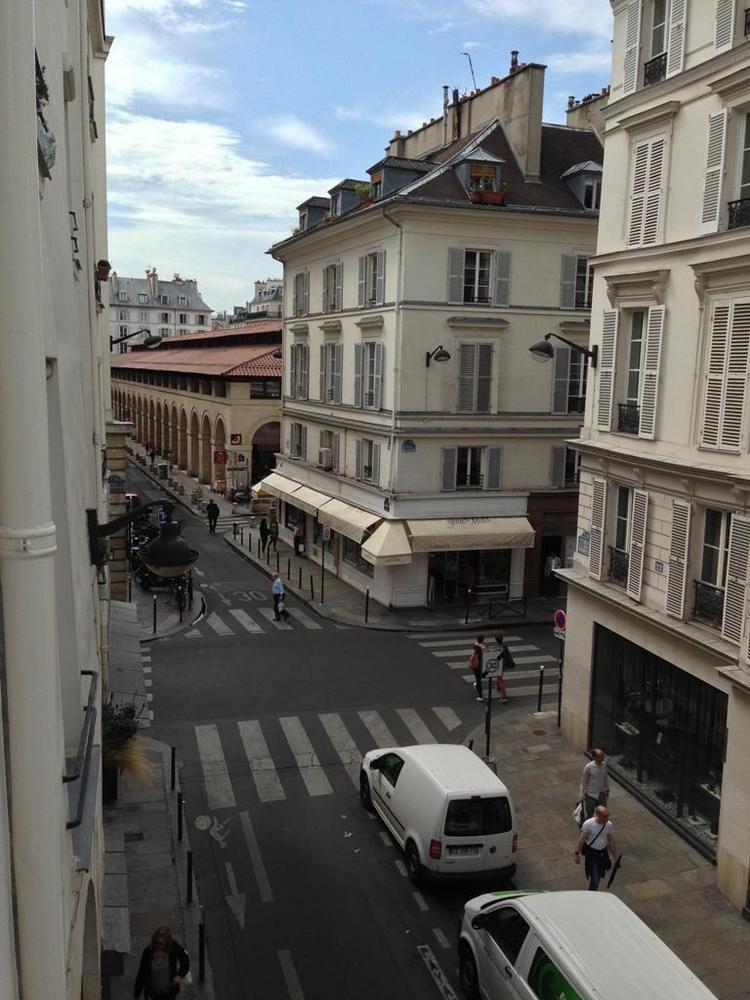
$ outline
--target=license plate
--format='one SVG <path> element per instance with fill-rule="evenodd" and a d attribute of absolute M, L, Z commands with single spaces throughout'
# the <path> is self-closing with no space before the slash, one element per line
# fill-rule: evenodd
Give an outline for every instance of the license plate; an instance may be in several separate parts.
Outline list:
<path fill-rule="evenodd" d="M 448 854 L 452 856 L 457 856 L 461 857 L 466 856 L 478 856 L 481 852 L 481 846 L 468 846 L 454 847 L 448 846 Z"/>

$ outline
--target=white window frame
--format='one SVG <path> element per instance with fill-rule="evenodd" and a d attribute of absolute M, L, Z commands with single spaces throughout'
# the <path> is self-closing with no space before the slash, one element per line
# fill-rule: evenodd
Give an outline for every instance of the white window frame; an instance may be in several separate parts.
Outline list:
<path fill-rule="evenodd" d="M 306 458 L 306 442 L 307 430 L 306 425 L 296 421 L 290 423 L 290 457 L 304 461 Z"/>
<path fill-rule="evenodd" d="M 143 304 L 148 303 L 148 295 L 145 293 L 139 293 L 138 296 L 138 300 L 140 304 Z"/>
<path fill-rule="evenodd" d="M 593 272 L 588 262 L 588 258 L 578 254 L 576 264 L 575 293 L 575 301 L 574 308 L 578 310 L 591 311 L 593 291 Z"/>
<path fill-rule="evenodd" d="M 482 446 L 468 445 L 468 446 L 456 446 L 456 463 L 454 489 L 458 491 L 475 490 L 481 490 L 484 485 L 485 472 L 484 468 L 485 460 L 485 453 L 486 449 Z M 478 480 L 475 484 L 468 481 L 461 483 L 459 481 L 459 460 L 461 451 L 466 453 L 466 471 L 468 474 L 465 478 L 469 481 L 474 458 L 478 472 Z"/>
<path fill-rule="evenodd" d="M 601 180 L 597 179 L 593 179 L 584 181 L 582 203 L 584 208 L 591 210 L 599 210 L 601 199 Z M 587 204 L 587 195 L 590 194 L 590 204 Z"/>
<path fill-rule="evenodd" d="M 492 292 L 494 264 L 494 254 L 492 250 L 471 247 L 464 250 L 463 281 L 463 303 L 468 304 L 474 304 L 489 305 L 493 304 L 493 296 Z M 487 294 L 485 298 L 478 297 L 478 292 L 483 286 L 479 281 L 479 274 L 484 269 L 479 266 L 482 255 L 486 257 L 486 286 Z M 471 297 L 467 298 L 467 272 L 469 268 L 469 258 L 473 255 L 475 265 L 473 285 L 471 291 Z"/>
<path fill-rule="evenodd" d="M 718 589 L 724 589 L 726 581 L 727 566 L 729 554 L 729 543 L 731 532 L 732 512 L 706 506 L 702 512 L 701 537 L 700 541 L 699 582 L 709 585 Z M 718 546 L 711 545 L 706 541 L 707 516 L 709 511 L 721 515 L 720 534 L 720 542 Z M 703 572 L 705 555 L 707 548 L 717 552 L 717 578 L 712 580 L 706 579 Z"/>
<path fill-rule="evenodd" d="M 117 297 L 119 302 L 126 302 L 128 301 L 128 297 L 127 292 L 123 291 L 119 291 Z"/>
<path fill-rule="evenodd" d="M 178 296 L 177 299 L 177 304 L 181 306 L 187 306 L 187 301 L 188 301 L 186 296 Z"/>
<path fill-rule="evenodd" d="M 614 529 L 612 539 L 613 543 L 613 547 L 616 551 L 629 554 L 631 532 L 633 500 L 633 488 L 617 484 L 615 486 L 615 496 L 613 526 Z M 618 527 L 624 525 L 625 535 L 624 547 L 618 546 Z M 620 499 L 627 494 L 627 512 L 623 516 L 620 512 Z"/>

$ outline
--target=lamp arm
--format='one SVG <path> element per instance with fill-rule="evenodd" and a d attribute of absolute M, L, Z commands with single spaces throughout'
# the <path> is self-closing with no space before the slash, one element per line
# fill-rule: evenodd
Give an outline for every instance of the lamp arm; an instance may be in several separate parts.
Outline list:
<path fill-rule="evenodd" d="M 132 338 L 142 333 L 150 332 L 150 328 L 142 328 L 126 335 L 116 338 L 110 338 L 112 345 L 117 344 L 123 342 Z"/>
<path fill-rule="evenodd" d="M 98 543 L 101 539 L 110 537 L 133 521 L 139 516 L 157 506 L 165 508 L 167 514 L 171 515 L 174 509 L 174 505 L 171 501 L 157 500 L 133 508 L 132 510 L 104 524 L 99 524 L 97 510 L 90 508 L 86 510 L 89 550 L 91 564 L 100 567 L 102 563 Z"/>
<path fill-rule="evenodd" d="M 598 352 L 596 344 L 591 348 L 583 347 L 555 333 L 550 333 L 544 336 L 547 341 L 550 337 L 554 337 L 572 349 L 590 359 L 592 367 L 596 369 Z"/>

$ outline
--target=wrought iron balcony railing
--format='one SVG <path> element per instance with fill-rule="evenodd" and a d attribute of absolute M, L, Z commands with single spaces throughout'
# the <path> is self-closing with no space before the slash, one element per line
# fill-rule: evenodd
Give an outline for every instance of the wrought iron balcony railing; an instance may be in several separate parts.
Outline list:
<path fill-rule="evenodd" d="M 644 63 L 644 86 L 652 85 L 666 78 L 667 60 L 667 53 L 665 52 Z"/>
<path fill-rule="evenodd" d="M 696 580 L 694 581 L 695 597 L 693 616 L 696 620 L 715 627 L 720 627 L 722 622 L 724 602 L 724 589 Z"/>
<path fill-rule="evenodd" d="M 750 197 L 728 202 L 728 228 L 732 229 L 750 226 Z"/>
<path fill-rule="evenodd" d="M 610 561 L 609 566 L 609 577 L 611 581 L 625 587 L 627 582 L 629 561 L 629 554 L 610 545 L 609 550 Z"/>
<path fill-rule="evenodd" d="M 638 434 L 639 428 L 640 411 L 637 404 L 627 403 L 623 404 L 618 404 L 618 431 L 626 433 Z"/>

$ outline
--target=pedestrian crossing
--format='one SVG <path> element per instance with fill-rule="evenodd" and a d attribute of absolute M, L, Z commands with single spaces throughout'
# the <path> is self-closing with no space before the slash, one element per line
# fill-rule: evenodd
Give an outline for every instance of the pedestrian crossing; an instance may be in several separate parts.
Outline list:
<path fill-rule="evenodd" d="M 283 801 L 301 792 L 311 798 L 323 798 L 343 792 L 348 795 L 359 786 L 359 771 L 363 756 L 369 749 L 440 742 L 455 742 L 464 724 L 453 708 L 444 706 L 308 713 L 304 716 L 295 715 L 200 724 L 193 727 L 196 753 L 208 810 L 236 807 L 249 774 L 252 787 L 259 803 L 265 804 Z M 466 720 L 473 726 L 476 722 L 474 718 Z"/>
<path fill-rule="evenodd" d="M 248 603 L 242 608 L 222 607 L 220 611 L 211 611 L 198 625 L 181 634 L 183 638 L 193 640 L 241 635 L 258 636 L 278 631 L 287 632 L 296 630 L 319 631 L 327 627 L 328 622 L 318 621 L 295 605 L 288 607 L 289 615 L 287 621 L 276 621 L 273 605 L 257 605 Z"/>

